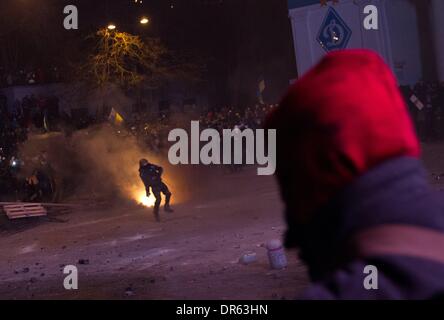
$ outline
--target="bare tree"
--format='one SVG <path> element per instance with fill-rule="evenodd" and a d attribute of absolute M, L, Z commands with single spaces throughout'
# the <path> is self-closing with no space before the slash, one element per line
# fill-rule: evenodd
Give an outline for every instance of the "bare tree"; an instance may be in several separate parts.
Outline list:
<path fill-rule="evenodd" d="M 186 77 L 198 79 L 199 68 L 194 63 L 185 63 L 171 53 L 158 39 L 150 38 L 142 39 L 138 36 L 127 33 L 104 29 L 100 29 L 93 38 L 96 40 L 92 54 L 88 56 L 86 64 L 82 68 L 82 75 L 88 79 L 93 81 L 99 87 L 110 84 L 117 85 L 124 89 L 135 87 L 140 85 L 147 88 L 155 88 L 161 85 L 165 81 L 177 77 Z"/>

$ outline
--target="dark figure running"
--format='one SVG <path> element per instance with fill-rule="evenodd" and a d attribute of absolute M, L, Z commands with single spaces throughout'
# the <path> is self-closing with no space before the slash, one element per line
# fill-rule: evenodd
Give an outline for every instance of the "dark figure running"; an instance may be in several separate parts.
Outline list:
<path fill-rule="evenodd" d="M 161 193 L 165 194 L 165 201 L 164 210 L 167 212 L 173 212 L 170 206 L 171 193 L 168 188 L 166 184 L 163 182 L 161 177 L 163 172 L 163 168 L 159 166 L 150 163 L 145 159 L 141 159 L 139 163 L 140 163 L 139 173 L 140 177 L 144 184 L 146 189 L 146 194 L 148 198 L 150 195 L 150 187 L 156 199 L 154 207 L 154 213 L 156 221 L 160 222 L 159 209 L 161 202 Z"/>

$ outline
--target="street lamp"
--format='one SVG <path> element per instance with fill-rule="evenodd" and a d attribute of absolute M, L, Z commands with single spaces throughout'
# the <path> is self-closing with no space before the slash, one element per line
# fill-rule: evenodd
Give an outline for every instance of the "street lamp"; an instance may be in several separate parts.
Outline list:
<path fill-rule="evenodd" d="M 139 21 L 140 24 L 143 25 L 147 25 L 150 21 L 147 17 L 143 16 Z M 108 30 L 113 31 L 117 29 L 117 27 L 114 23 L 110 23 L 107 27 Z M 128 27 L 132 26 L 129 24 L 124 25 L 124 26 Z"/>
<path fill-rule="evenodd" d="M 149 23 L 149 19 L 145 17 L 142 17 L 140 21 L 140 25 L 141 24 L 145 25 Z"/>

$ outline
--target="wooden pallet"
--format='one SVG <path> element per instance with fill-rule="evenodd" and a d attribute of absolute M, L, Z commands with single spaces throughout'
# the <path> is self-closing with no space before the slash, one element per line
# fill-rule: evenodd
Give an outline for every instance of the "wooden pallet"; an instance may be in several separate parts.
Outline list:
<path fill-rule="evenodd" d="M 16 203 L 18 204 L 13 204 L 3 205 L 3 209 L 10 220 L 23 218 L 34 217 L 47 216 L 47 210 L 39 203 Z"/>

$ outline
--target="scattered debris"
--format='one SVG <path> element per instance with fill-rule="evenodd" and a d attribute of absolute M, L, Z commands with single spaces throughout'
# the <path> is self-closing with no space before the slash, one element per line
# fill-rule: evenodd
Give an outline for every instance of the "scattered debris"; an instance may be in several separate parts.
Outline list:
<path fill-rule="evenodd" d="M 52 213 L 56 212 L 60 213 L 64 213 L 69 212 L 70 209 L 75 208 L 79 208 L 82 206 L 75 204 L 47 203 L 18 202 L 17 202 L 0 202 L 0 205 L 3 209 L 7 216 L 11 220 L 33 217 L 45 217 L 46 221 L 57 222 L 68 222 L 65 220 L 59 219 L 55 217 L 48 217 L 48 210 L 52 210 Z"/>
<path fill-rule="evenodd" d="M 11 220 L 23 218 L 33 217 L 37 217 L 46 216 L 47 212 L 45 208 L 39 203 L 21 203 L 13 204 L 3 203 L 3 209 L 6 213 L 7 217 Z"/>
<path fill-rule="evenodd" d="M 243 265 L 248 265 L 253 263 L 257 261 L 257 257 L 256 253 L 252 252 L 251 252 L 243 255 L 240 259 L 240 263 L 245 264 Z"/>
<path fill-rule="evenodd" d="M 27 267 L 26 267 L 21 270 L 15 270 L 14 272 L 15 274 L 24 273 L 29 273 L 30 269 Z"/>
<path fill-rule="evenodd" d="M 133 287 L 129 287 L 125 289 L 125 295 L 128 296 L 133 296 L 135 294 L 132 288 Z"/>

